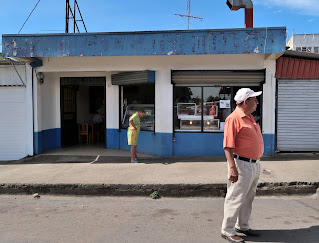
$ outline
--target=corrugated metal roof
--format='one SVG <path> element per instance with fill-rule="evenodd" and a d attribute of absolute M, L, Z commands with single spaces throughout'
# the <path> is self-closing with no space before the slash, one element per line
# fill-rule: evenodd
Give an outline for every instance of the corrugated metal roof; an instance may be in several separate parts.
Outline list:
<path fill-rule="evenodd" d="M 276 60 L 278 61 L 277 62 L 276 69 L 276 73 L 275 77 L 277 78 L 296 79 L 315 79 L 319 78 L 319 60 L 313 60 L 291 57 L 283 56 Z"/>

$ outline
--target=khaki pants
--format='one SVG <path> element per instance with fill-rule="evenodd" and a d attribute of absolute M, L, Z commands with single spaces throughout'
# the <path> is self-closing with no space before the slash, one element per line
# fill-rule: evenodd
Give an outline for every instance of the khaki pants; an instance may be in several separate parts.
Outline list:
<path fill-rule="evenodd" d="M 224 205 L 224 216 L 221 233 L 227 236 L 231 236 L 236 235 L 235 227 L 242 230 L 249 230 L 250 227 L 248 222 L 251 214 L 252 208 L 252 203 L 256 194 L 256 190 L 260 173 L 260 166 L 259 162 L 253 163 L 248 162 L 237 159 L 235 159 L 236 166 L 238 171 L 238 181 L 234 183 L 228 181 L 227 186 L 227 192 Z M 229 174 L 229 167 L 228 172 Z"/>

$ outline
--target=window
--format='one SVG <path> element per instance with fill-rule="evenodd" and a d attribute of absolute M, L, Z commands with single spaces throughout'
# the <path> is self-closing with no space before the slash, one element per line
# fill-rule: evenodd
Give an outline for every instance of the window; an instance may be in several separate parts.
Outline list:
<path fill-rule="evenodd" d="M 302 52 L 306 52 L 307 51 L 307 47 L 302 47 L 301 50 Z"/>
<path fill-rule="evenodd" d="M 314 47 L 314 51 L 315 53 L 319 53 L 319 47 Z"/>
<path fill-rule="evenodd" d="M 184 87 L 178 86 L 174 88 L 174 131 L 179 132 L 222 132 L 224 129 L 224 122 L 228 115 L 235 109 L 236 105 L 233 99 L 234 95 L 240 87 L 229 87 L 223 86 L 215 87 L 190 87 L 192 86 Z M 260 97 L 259 100 L 259 104 L 256 111 L 254 113 L 255 119 L 259 124 L 261 121 L 261 107 Z M 256 91 L 261 89 L 260 85 L 259 87 L 249 87 Z"/>
<path fill-rule="evenodd" d="M 309 52 L 313 51 L 312 50 L 312 48 L 311 47 L 307 47 L 306 51 Z"/>
<path fill-rule="evenodd" d="M 154 83 L 150 84 L 143 84 L 128 86 L 121 86 L 120 90 L 121 92 L 120 98 L 121 102 L 121 108 L 122 106 L 120 117 L 121 125 L 119 126 L 123 129 L 127 129 L 129 125 L 129 117 L 136 112 L 140 110 L 144 110 L 146 114 L 143 118 L 140 119 L 141 123 L 141 130 L 148 131 L 155 131 L 155 87 Z"/>
<path fill-rule="evenodd" d="M 302 51 L 301 47 L 296 47 L 296 51 Z"/>

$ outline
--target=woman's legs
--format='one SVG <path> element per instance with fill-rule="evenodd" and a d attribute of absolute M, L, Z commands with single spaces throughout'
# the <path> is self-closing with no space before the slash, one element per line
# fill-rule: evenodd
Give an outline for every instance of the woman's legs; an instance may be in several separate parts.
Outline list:
<path fill-rule="evenodd" d="M 136 149 L 137 145 L 131 145 L 131 162 L 133 162 L 137 160 L 137 156 Z"/>

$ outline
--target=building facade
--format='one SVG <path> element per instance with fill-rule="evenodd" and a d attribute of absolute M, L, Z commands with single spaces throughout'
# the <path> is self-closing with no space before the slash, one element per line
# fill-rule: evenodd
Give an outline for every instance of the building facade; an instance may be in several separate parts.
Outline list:
<path fill-rule="evenodd" d="M 318 109 L 319 103 L 319 54 L 315 53 L 308 53 L 293 51 L 286 51 L 284 55 L 277 60 L 277 65 L 276 76 L 277 80 L 276 123 L 276 151 L 281 152 L 315 152 L 319 151 L 319 113 Z"/>
<path fill-rule="evenodd" d="M 53 148 L 59 148 L 77 143 L 77 124 L 86 121 L 93 121 L 96 111 L 103 107 L 106 116 L 102 119 L 104 141 L 106 148 L 128 149 L 126 134 L 127 122 L 129 115 L 142 108 L 146 113 L 140 134 L 138 150 L 144 152 L 160 156 L 194 156 L 223 155 L 223 127 L 226 116 L 236 107 L 233 101 L 236 91 L 242 87 L 250 87 L 255 90 L 263 90 L 263 95 L 260 101 L 260 107 L 255 116 L 262 129 L 265 145 L 265 154 L 274 154 L 275 149 L 276 59 L 285 52 L 285 28 L 256 28 L 250 29 L 167 31 L 106 33 L 28 35 L 3 35 L 3 56 L 12 57 L 33 64 L 32 95 L 34 110 L 33 116 L 34 130 L 34 154 Z"/>
<path fill-rule="evenodd" d="M 288 50 L 294 50 L 294 51 L 319 53 L 319 34 L 293 34 L 289 40 L 288 39 L 287 45 L 290 49 Z"/>

